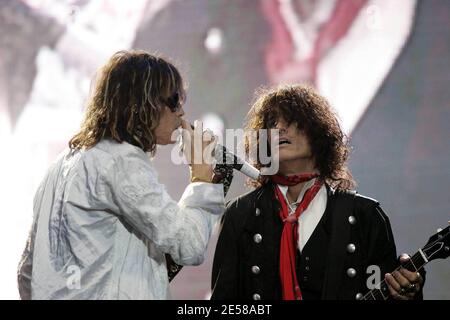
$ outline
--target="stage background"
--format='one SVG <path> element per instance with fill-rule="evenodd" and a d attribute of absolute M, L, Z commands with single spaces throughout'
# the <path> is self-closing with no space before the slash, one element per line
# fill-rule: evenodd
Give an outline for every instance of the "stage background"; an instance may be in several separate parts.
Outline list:
<path fill-rule="evenodd" d="M 94 71 L 115 51 L 133 48 L 158 52 L 174 61 L 180 68 L 188 84 L 188 97 L 185 109 L 188 119 L 192 120 L 212 115 L 220 119 L 224 128 L 241 128 L 256 87 L 281 83 L 310 83 L 329 99 L 338 113 L 354 147 L 349 163 L 361 193 L 376 198 L 390 217 L 398 252 L 415 252 L 440 227 L 444 227 L 450 219 L 450 202 L 448 193 L 450 153 L 450 1 L 446 0 L 315 0 L 288 1 L 268 0 L 136 0 L 132 1 L 80 0 L 65 1 L 49 0 L 0 0 L 0 215 L 0 299 L 17 299 L 16 270 L 32 220 L 32 202 L 34 193 L 45 171 L 78 128 Z M 174 299 L 203 299 L 209 296 L 211 265 L 217 234 L 213 235 L 204 265 L 197 267 L 185 267 L 170 285 Z M 171 147 L 159 148 L 155 161 L 161 179 L 174 199 L 178 199 L 188 181 L 187 168 L 170 163 Z M 428 272 L 425 290 L 425 299 L 450 299 L 450 263 L 446 261 L 433 261 L 425 268 Z M 227 198 L 231 199 L 249 190 L 244 185 L 244 178 L 237 174 Z"/>

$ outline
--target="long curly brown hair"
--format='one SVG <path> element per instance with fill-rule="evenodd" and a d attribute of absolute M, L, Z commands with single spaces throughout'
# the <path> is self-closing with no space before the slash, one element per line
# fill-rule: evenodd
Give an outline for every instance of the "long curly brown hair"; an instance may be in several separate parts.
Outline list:
<path fill-rule="evenodd" d="M 146 152 L 154 153 L 156 149 L 156 140 L 154 131 L 159 123 L 161 113 L 165 106 L 176 109 L 179 105 L 173 106 L 173 96 L 178 100 L 185 99 L 185 91 L 182 78 L 175 66 L 162 58 L 144 51 L 136 50 L 120 51 L 114 54 L 109 60 L 98 72 L 93 93 L 88 102 L 84 120 L 78 133 L 70 139 L 69 146 L 73 149 L 87 149 L 93 146 L 103 138 L 111 138 L 119 142 L 125 141 L 142 149 Z"/>
<path fill-rule="evenodd" d="M 321 178 L 334 188 L 345 189 L 352 189 L 357 186 L 346 164 L 350 151 L 349 140 L 341 128 L 337 116 L 326 100 L 311 87 L 299 85 L 283 85 L 273 88 L 260 88 L 257 92 L 255 100 L 247 116 L 245 128 L 248 132 L 254 132 L 260 129 L 268 129 L 273 128 L 273 124 L 281 117 L 289 124 L 296 123 L 297 127 L 304 132 L 308 139 L 315 161 L 316 166 L 320 173 Z M 258 187 L 268 181 L 267 177 L 260 182 L 251 183 L 253 187 Z M 255 162 L 255 166 L 261 169 L 262 165 L 258 156 Z M 246 150 L 249 150 L 249 139 L 246 139 Z"/>

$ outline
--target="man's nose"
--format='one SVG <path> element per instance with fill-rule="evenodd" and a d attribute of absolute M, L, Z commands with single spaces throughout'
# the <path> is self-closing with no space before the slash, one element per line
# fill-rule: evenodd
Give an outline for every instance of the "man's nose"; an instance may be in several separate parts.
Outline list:
<path fill-rule="evenodd" d="M 183 107 L 181 106 L 177 112 L 177 114 L 179 117 L 183 117 L 185 114 Z"/>
<path fill-rule="evenodd" d="M 277 129 L 281 132 L 279 133 L 285 133 L 287 130 L 286 126 L 284 122 L 277 122 L 275 126 L 275 129 Z"/>

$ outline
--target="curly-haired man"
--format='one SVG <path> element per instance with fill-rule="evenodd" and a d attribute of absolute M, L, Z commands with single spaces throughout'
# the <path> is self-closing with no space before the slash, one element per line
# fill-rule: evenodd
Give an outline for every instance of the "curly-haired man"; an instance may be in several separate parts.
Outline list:
<path fill-rule="evenodd" d="M 396 247 L 388 218 L 377 201 L 360 195 L 353 191 L 355 183 L 346 165 L 349 152 L 348 139 L 342 131 L 336 116 L 326 100 L 309 87 L 286 85 L 261 91 L 248 115 L 246 130 L 254 132 L 263 129 L 278 129 L 278 137 L 267 141 L 273 156 L 278 153 L 279 169 L 277 174 L 266 176 L 255 184 L 256 189 L 229 203 L 222 221 L 222 226 L 214 258 L 212 281 L 212 299 L 279 299 L 292 300 L 386 298 L 407 299 L 420 298 L 423 279 L 420 273 L 401 268 L 393 272 L 397 265 Z M 380 287 L 376 286 L 383 276 L 385 280 Z M 258 157 L 256 167 L 264 167 Z"/>

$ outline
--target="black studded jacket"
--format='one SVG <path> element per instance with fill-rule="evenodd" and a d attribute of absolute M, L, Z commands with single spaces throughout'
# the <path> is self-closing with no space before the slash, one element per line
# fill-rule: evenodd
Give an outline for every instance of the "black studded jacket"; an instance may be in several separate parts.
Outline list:
<path fill-rule="evenodd" d="M 309 270 L 313 273 L 318 271 L 322 280 L 320 293 L 314 298 L 327 299 L 353 299 L 368 292 L 368 284 L 374 284 L 376 280 L 376 267 L 380 267 L 378 279 L 383 280 L 385 273 L 393 271 L 398 265 L 395 244 L 389 220 L 377 201 L 351 192 L 333 191 L 327 186 L 328 197 L 327 206 L 322 223 L 327 231 L 327 240 L 315 245 L 308 244 L 316 238 L 313 235 L 307 243 L 317 258 L 319 252 L 323 255 L 322 266 L 324 270 Z M 273 195 L 274 184 L 268 183 L 262 187 L 244 195 L 229 203 L 222 220 L 220 233 L 214 257 L 211 288 L 213 300 L 233 299 L 276 300 L 281 299 L 281 288 L 279 273 L 279 255 L 281 234 L 283 226 L 278 214 L 279 204 Z M 296 270 L 301 287 L 306 287 L 302 271 Z M 380 296 L 389 294 L 386 292 L 378 292 Z"/>

